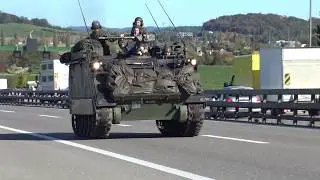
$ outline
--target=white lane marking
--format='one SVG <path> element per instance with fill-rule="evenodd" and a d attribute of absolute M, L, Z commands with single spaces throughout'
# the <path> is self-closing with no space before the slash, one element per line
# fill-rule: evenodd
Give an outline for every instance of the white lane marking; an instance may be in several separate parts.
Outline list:
<path fill-rule="evenodd" d="M 211 178 L 202 176 L 196 174 L 181 170 L 172 168 L 165 166 L 146 161 L 128 156 L 119 154 L 101 149 L 96 148 L 77 143 L 56 138 L 27 131 L 12 128 L 0 125 L 0 128 L 3 129 L 18 133 L 25 134 L 43 139 L 50 140 L 59 143 L 74 147 L 93 152 L 118 159 L 126 161 L 143 166 L 158 170 L 164 172 L 182 177 L 189 179 L 196 180 L 216 180 Z"/>
<path fill-rule="evenodd" d="M 132 126 L 133 125 L 120 124 L 116 124 L 117 126 L 128 127 Z"/>
<path fill-rule="evenodd" d="M 16 111 L 4 110 L 0 110 L 0 112 L 13 113 Z"/>
<path fill-rule="evenodd" d="M 57 119 L 61 117 L 58 116 L 54 116 L 48 115 L 38 115 L 41 117 L 55 118 Z"/>
<path fill-rule="evenodd" d="M 253 143 L 260 144 L 269 144 L 269 142 L 260 141 L 250 140 L 237 138 L 227 137 L 220 136 L 208 135 L 202 135 L 200 136 L 207 137 L 216 138 L 220 139 L 224 139 L 238 141 Z"/>

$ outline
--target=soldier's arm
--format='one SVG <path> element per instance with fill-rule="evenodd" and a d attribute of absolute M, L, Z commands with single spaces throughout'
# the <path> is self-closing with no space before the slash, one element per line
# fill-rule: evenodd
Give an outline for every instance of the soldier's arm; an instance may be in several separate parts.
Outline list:
<path fill-rule="evenodd" d="M 143 35 L 139 35 L 135 37 L 135 40 L 140 41 L 138 42 L 142 42 L 144 39 Z"/>

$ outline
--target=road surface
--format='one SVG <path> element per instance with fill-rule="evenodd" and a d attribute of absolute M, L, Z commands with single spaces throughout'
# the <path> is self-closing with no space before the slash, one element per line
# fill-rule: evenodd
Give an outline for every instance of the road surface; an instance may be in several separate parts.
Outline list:
<path fill-rule="evenodd" d="M 110 139 L 94 140 L 86 140 L 78 139 L 73 136 L 68 110 L 45 108 L 30 107 L 0 106 L 0 151 L 1 155 L 0 179 L 39 180 L 61 180 L 74 178 L 78 180 L 113 179 L 121 180 L 126 179 L 152 180 L 175 179 L 199 179 L 234 180 L 249 180 L 253 179 L 266 180 L 272 179 L 283 180 L 287 179 L 294 180 L 320 179 L 320 130 L 288 127 L 280 127 L 237 123 L 206 121 L 200 135 L 192 138 L 167 138 L 161 137 L 153 121 L 135 121 L 123 122 L 119 125 L 113 125 Z"/>

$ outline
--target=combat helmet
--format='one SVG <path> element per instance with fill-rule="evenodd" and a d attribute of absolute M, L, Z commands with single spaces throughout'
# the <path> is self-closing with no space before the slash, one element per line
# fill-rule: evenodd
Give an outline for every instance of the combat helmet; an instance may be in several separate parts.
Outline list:
<path fill-rule="evenodd" d="M 140 17 L 136 17 L 133 23 L 135 25 L 137 21 L 140 21 L 141 22 L 141 26 L 145 25 L 143 23 L 143 19 Z"/>
<path fill-rule="evenodd" d="M 96 20 L 92 22 L 91 28 L 92 30 L 101 29 L 102 27 L 99 21 Z"/>

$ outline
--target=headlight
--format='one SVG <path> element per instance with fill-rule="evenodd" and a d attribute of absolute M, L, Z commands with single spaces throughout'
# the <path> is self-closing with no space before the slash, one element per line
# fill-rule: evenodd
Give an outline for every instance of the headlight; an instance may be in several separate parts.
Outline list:
<path fill-rule="evenodd" d="M 92 66 L 94 70 L 98 70 L 100 68 L 101 64 L 101 62 L 94 62 Z"/>
<path fill-rule="evenodd" d="M 191 62 L 191 63 L 194 67 L 197 63 L 197 60 L 196 59 L 192 59 Z"/>

